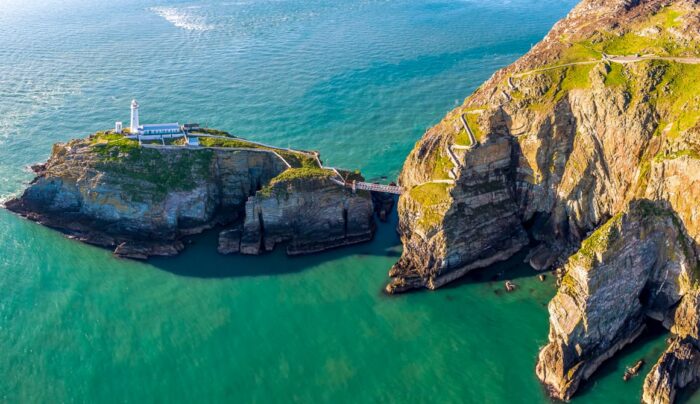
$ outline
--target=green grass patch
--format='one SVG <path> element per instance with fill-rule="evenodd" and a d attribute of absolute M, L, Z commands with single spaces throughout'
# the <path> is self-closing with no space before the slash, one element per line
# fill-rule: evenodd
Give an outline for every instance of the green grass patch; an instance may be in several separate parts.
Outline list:
<path fill-rule="evenodd" d="M 672 55 L 676 51 L 677 43 L 669 38 L 662 38 L 641 36 L 635 33 L 631 32 L 618 37 L 614 37 L 603 45 L 603 49 L 606 53 L 614 55 L 654 54 L 659 55 Z"/>
<path fill-rule="evenodd" d="M 135 140 L 127 139 L 124 135 L 107 132 L 97 132 L 88 138 L 93 151 L 94 151 L 105 159 L 116 158 L 121 154 L 127 154 L 139 148 L 139 143 Z"/>
<path fill-rule="evenodd" d="M 421 216 L 417 224 L 427 232 L 436 227 L 440 224 L 449 207 L 449 203 L 450 197 L 448 184 L 434 183 L 427 183 L 413 188 L 409 192 L 410 197 L 421 206 Z"/>
<path fill-rule="evenodd" d="M 656 107 L 664 121 L 673 123 L 667 136 L 672 138 L 697 125 L 700 118 L 700 79 L 700 65 L 693 65 L 668 62 L 656 62 L 657 66 L 664 69 L 663 78 L 655 90 L 655 99 Z"/>
<path fill-rule="evenodd" d="M 559 69 L 554 69 L 546 71 L 542 73 L 548 76 L 551 80 L 552 84 L 545 94 L 540 98 L 528 105 L 528 108 L 535 111 L 540 110 L 547 109 L 552 103 L 556 103 L 565 97 L 571 90 L 590 88 L 590 81 L 589 76 L 591 71 L 595 65 L 590 63 L 589 65 L 578 65 L 563 67 Z"/>
<path fill-rule="evenodd" d="M 264 150 L 275 151 L 281 156 L 294 168 L 319 168 L 316 159 L 304 153 L 262 146 L 239 138 L 235 138 L 227 139 L 200 137 L 200 145 L 206 147 L 240 148 L 246 148 Z"/>
<path fill-rule="evenodd" d="M 450 179 L 449 172 L 454 166 L 448 156 L 446 156 L 440 149 L 442 148 L 436 148 L 434 155 L 432 159 L 433 165 L 433 169 L 431 177 L 433 179 Z"/>
<path fill-rule="evenodd" d="M 271 184 L 288 181 L 296 180 L 300 179 L 319 178 L 326 178 L 331 177 L 335 174 L 332 170 L 328 170 L 317 168 L 311 168 L 305 167 L 303 168 L 294 168 L 288 169 L 283 172 L 272 180 Z"/>
<path fill-rule="evenodd" d="M 477 141 L 482 141 L 484 137 L 484 133 L 478 121 L 479 115 L 477 114 L 465 114 L 465 118 Z M 469 142 L 464 144 L 469 145 Z"/>
<path fill-rule="evenodd" d="M 456 145 L 465 146 L 469 146 L 471 145 L 471 141 L 465 129 L 462 128 L 455 136 L 455 137 L 454 141 Z"/>
<path fill-rule="evenodd" d="M 665 29 L 678 27 L 680 25 L 680 21 L 677 19 L 682 16 L 683 13 L 671 7 L 667 7 L 660 12 L 655 17 L 663 20 L 663 26 Z"/>
<path fill-rule="evenodd" d="M 594 258 L 597 254 L 601 254 L 607 250 L 612 243 L 619 239 L 620 234 L 618 229 L 623 213 L 619 213 L 597 229 L 588 238 L 583 241 L 579 250 L 572 258 L 573 261 L 588 267 L 593 263 Z"/>
<path fill-rule="evenodd" d="M 258 192 L 258 194 L 267 198 L 277 191 L 286 193 L 286 189 L 281 189 L 277 184 L 294 181 L 314 179 L 329 178 L 336 174 L 331 170 L 327 170 L 316 167 L 315 168 L 305 167 L 301 168 L 291 168 L 286 170 L 274 178 Z"/>
<path fill-rule="evenodd" d="M 600 60 L 602 57 L 602 51 L 595 49 L 594 45 L 587 41 L 580 42 L 569 44 L 570 46 L 564 50 L 557 64 L 563 64 L 580 62 L 585 61 L 591 61 Z"/>
<path fill-rule="evenodd" d="M 589 75 L 594 65 L 574 65 L 566 68 L 566 72 L 563 77 L 559 90 L 554 99 L 557 101 L 571 90 L 588 88 L 590 85 Z"/>
<path fill-rule="evenodd" d="M 655 162 L 661 162 L 665 160 L 672 160 L 677 159 L 683 157 L 688 157 L 694 159 L 700 160 L 700 154 L 698 151 L 689 149 L 680 150 L 667 154 L 658 153 L 654 158 Z"/>
<path fill-rule="evenodd" d="M 198 134 L 206 134 L 215 136 L 219 136 L 234 137 L 229 132 L 221 130 L 209 128 L 201 128 L 196 130 L 191 132 L 191 133 Z"/>
<path fill-rule="evenodd" d="M 628 81 L 627 73 L 625 67 L 621 64 L 613 63 L 609 65 L 607 74 L 604 81 L 605 85 L 610 86 L 627 86 Z"/>
<path fill-rule="evenodd" d="M 263 148 L 258 145 L 249 142 L 244 140 L 235 138 L 227 139 L 218 138 L 200 137 L 200 145 L 206 147 L 218 147 L 241 148 Z"/>

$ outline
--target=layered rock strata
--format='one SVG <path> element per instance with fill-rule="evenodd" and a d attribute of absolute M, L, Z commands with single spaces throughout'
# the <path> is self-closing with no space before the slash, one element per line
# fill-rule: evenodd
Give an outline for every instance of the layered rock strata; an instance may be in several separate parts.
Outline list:
<path fill-rule="evenodd" d="M 418 288 L 436 288 L 475 269 L 509 257 L 531 243 L 530 264 L 537 269 L 561 268 L 566 274 L 559 292 L 550 304 L 550 341 L 540 354 L 536 373 L 555 397 L 568 400 L 601 363 L 642 332 L 646 321 L 661 321 L 670 328 L 677 323 L 672 310 L 694 288 L 700 268 L 700 126 L 700 5 L 696 0 L 583 0 L 566 18 L 556 24 L 547 36 L 518 61 L 499 71 L 420 139 L 404 164 L 399 183 L 408 191 L 399 199 L 399 230 L 405 250 L 391 270 L 387 292 L 396 293 Z M 685 385 L 690 373 L 673 369 L 693 369 L 693 356 L 674 345 L 668 352 L 680 361 L 678 366 L 662 360 L 658 367 L 668 373 L 666 391 Z M 658 375 L 648 383 L 649 397 L 655 397 L 652 386 L 660 386 Z"/>
<path fill-rule="evenodd" d="M 635 39 L 639 31 L 661 19 L 675 17 L 675 29 L 660 33 L 649 50 L 665 51 L 658 42 L 676 40 L 689 50 L 673 49 L 678 57 L 693 60 L 700 52 L 697 43 L 698 7 L 695 2 L 645 1 L 633 3 L 584 1 L 564 20 L 558 23 L 547 37 L 516 63 L 498 72 L 460 106 L 424 135 L 405 162 L 399 181 L 408 191 L 399 202 L 399 221 L 405 253 L 389 273 L 394 279 L 387 289 L 395 291 L 438 284 L 430 280 L 456 278 L 489 262 L 505 259 L 525 245 L 522 227 L 531 229 L 534 240 L 543 243 L 532 264 L 543 270 L 564 261 L 586 236 L 636 198 L 668 200 L 695 236 L 700 225 L 698 207 L 682 196 L 679 187 L 697 197 L 697 167 L 698 161 L 697 90 L 686 78 L 700 72 L 700 65 L 660 59 L 627 63 L 605 62 L 606 49 L 621 47 L 620 41 Z M 479 144 L 465 150 L 468 141 L 461 117 L 465 117 Z"/>
<path fill-rule="evenodd" d="M 612 218 L 584 241 L 579 251 L 569 259 L 564 268 L 566 274 L 556 295 L 549 304 L 550 322 L 549 343 L 540 351 L 536 374 L 548 387 L 554 397 L 564 400 L 571 398 L 581 382 L 590 377 L 600 364 L 639 336 L 644 329 L 648 317 L 663 321 L 683 296 L 688 294 L 697 280 L 697 258 L 673 212 L 651 201 L 635 201 L 628 209 Z"/>
<path fill-rule="evenodd" d="M 275 205 L 269 198 L 262 205 L 269 229 L 269 240 L 278 242 L 292 240 L 291 253 L 307 253 L 371 238 L 374 223 L 372 215 L 373 207 L 370 195 L 352 193 L 327 179 L 328 171 L 309 165 L 315 161 L 303 154 L 286 153 L 286 159 L 268 149 L 252 147 L 189 148 L 181 146 L 139 147 L 137 143 L 114 135 L 99 133 L 89 138 L 56 145 L 47 163 L 35 167 L 37 176 L 21 197 L 7 202 L 7 208 L 38 222 L 61 230 L 79 240 L 113 249 L 116 255 L 133 258 L 144 258 L 155 255 L 175 255 L 185 247 L 180 238 L 220 225 L 245 221 L 246 226 L 260 217 L 260 209 L 250 209 L 261 200 L 259 191 L 267 187 L 277 189 L 289 183 L 276 179 L 294 176 L 293 187 L 286 188 L 286 199 Z M 223 235 L 222 253 L 233 253 L 241 249 L 236 237 L 250 238 L 250 231 L 239 234 L 228 232 Z M 258 228 L 256 237 L 264 237 L 267 233 Z M 284 203 L 297 203 L 297 210 L 290 208 Z M 289 162 L 301 166 L 289 168 Z M 244 252 L 260 252 L 244 248 Z M 328 206 L 340 206 L 335 211 Z M 236 146 L 243 142 L 235 139 Z"/>
<path fill-rule="evenodd" d="M 696 284 L 691 291 L 684 296 L 673 314 L 666 319 L 666 325 L 670 327 L 671 331 L 675 336 L 666 351 L 650 371 L 645 380 L 642 401 L 648 404 L 665 404 L 673 402 L 678 391 L 690 385 L 696 385 L 700 380 L 700 287 Z"/>
<path fill-rule="evenodd" d="M 326 177 L 318 177 L 307 179 L 292 179 L 274 182 L 271 186 L 258 192 L 247 201 L 245 220 L 241 240 L 240 251 L 245 254 L 258 254 L 263 251 L 270 251 L 281 243 L 287 243 L 287 254 L 294 255 L 310 253 L 371 240 L 374 230 L 374 223 L 372 219 L 374 211 L 370 194 L 364 190 L 354 193 L 348 189 L 343 189 Z"/>

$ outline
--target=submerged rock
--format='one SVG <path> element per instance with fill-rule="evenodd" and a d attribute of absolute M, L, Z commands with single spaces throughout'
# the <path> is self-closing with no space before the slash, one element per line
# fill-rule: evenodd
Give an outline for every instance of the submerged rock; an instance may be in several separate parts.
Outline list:
<path fill-rule="evenodd" d="M 384 193 L 378 192 L 372 192 L 372 198 L 376 213 L 382 222 L 386 222 L 393 209 L 395 202 L 395 196 L 391 194 Z M 391 183 L 390 185 L 396 185 Z"/>
<path fill-rule="evenodd" d="M 623 381 L 627 381 L 634 377 L 638 375 L 645 362 L 644 360 L 639 360 L 632 366 L 627 368 L 624 373 L 623 377 Z"/>

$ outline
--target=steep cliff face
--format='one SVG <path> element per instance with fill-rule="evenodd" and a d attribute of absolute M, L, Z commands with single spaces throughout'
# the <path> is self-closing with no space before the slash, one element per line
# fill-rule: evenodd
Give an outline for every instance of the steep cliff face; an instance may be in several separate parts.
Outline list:
<path fill-rule="evenodd" d="M 399 201 L 399 228 L 404 246 L 403 255 L 390 272 L 389 293 L 423 287 L 434 288 L 475 269 L 509 257 L 532 241 L 531 265 L 537 269 L 562 267 L 567 274 L 558 294 L 550 304 L 550 343 L 541 351 L 537 374 L 556 398 L 568 399 L 601 363 L 639 335 L 647 318 L 663 321 L 670 327 L 674 324 L 673 308 L 692 288 L 697 279 L 700 233 L 700 81 L 700 2 L 688 0 L 584 0 L 537 45 L 517 62 L 496 73 L 471 96 L 422 137 L 406 160 L 399 182 L 408 190 Z"/>
<path fill-rule="evenodd" d="M 693 238 L 698 236 L 698 208 L 679 195 L 681 188 L 696 193 L 698 148 L 698 83 L 689 77 L 700 77 L 698 30 L 698 5 L 691 1 L 646 1 L 634 2 L 583 2 L 564 20 L 558 23 L 546 38 L 519 61 L 497 73 L 445 119 L 425 134 L 407 159 L 399 181 L 410 191 L 399 201 L 400 229 L 405 248 L 404 255 L 393 269 L 391 290 L 436 285 L 435 278 L 455 278 L 470 270 L 507 257 L 525 245 L 520 227 L 531 224 L 535 240 L 546 242 L 541 250 L 553 256 L 572 251 L 591 232 L 637 197 L 671 201 Z M 479 144 L 470 150 L 463 147 L 470 143 L 461 116 Z M 551 259 L 544 259 L 545 267 L 555 262 Z M 468 212 L 480 212 L 470 219 Z M 648 58 L 634 58 L 638 53 Z"/>
<path fill-rule="evenodd" d="M 36 168 L 37 177 L 20 198 L 7 202 L 7 207 L 32 219 L 63 230 L 81 240 L 115 249 L 115 254 L 136 258 L 145 258 L 151 255 L 174 255 L 184 247 L 179 238 L 221 224 L 253 219 L 245 217 L 247 204 L 257 192 L 270 184 L 275 179 L 295 173 L 299 190 L 303 189 L 303 195 L 295 195 L 296 189 L 290 189 L 288 194 L 295 198 L 311 198 L 315 186 L 319 185 L 316 175 L 327 175 L 327 171 L 311 166 L 315 160 L 301 153 L 280 152 L 245 144 L 240 140 L 231 140 L 233 147 L 190 148 L 178 146 L 139 147 L 136 142 L 114 135 L 99 133 L 85 140 L 75 140 L 62 145 L 56 145 L 48 162 Z M 369 195 L 348 195 L 341 186 L 330 182 L 321 190 L 325 203 L 350 204 L 363 202 L 364 216 L 352 216 L 353 220 L 371 230 L 373 224 L 371 199 Z M 308 218 L 311 223 L 322 222 L 328 226 L 312 226 L 321 250 L 323 239 L 336 240 L 337 232 L 344 232 L 344 224 L 326 216 L 323 210 Z M 304 234 L 308 230 L 289 217 L 293 212 L 281 206 L 271 207 L 265 213 L 280 220 L 277 231 L 290 235 Z"/>
<path fill-rule="evenodd" d="M 665 352 L 651 370 L 645 379 L 642 402 L 650 404 L 665 404 L 673 402 L 678 391 L 686 386 L 697 383 L 700 379 L 700 289 L 696 284 L 693 289 L 684 296 L 672 317 L 666 321 L 671 324 L 671 330 L 676 336 Z"/>
<path fill-rule="evenodd" d="M 681 297 L 689 293 L 698 279 L 696 257 L 673 212 L 649 201 L 635 201 L 628 209 L 612 218 L 584 241 L 579 251 L 569 259 L 565 267 L 565 275 L 557 294 L 549 304 L 550 320 L 549 344 L 540 352 L 536 375 L 549 387 L 553 396 L 567 401 L 581 382 L 591 376 L 601 363 L 634 339 L 644 330 L 646 316 L 664 320 Z"/>
<path fill-rule="evenodd" d="M 518 251 L 528 243 L 527 235 L 518 217 L 511 177 L 512 173 L 511 164 L 512 147 L 508 139 L 498 139 L 466 155 L 460 174 L 460 180 L 454 187 L 444 183 L 424 183 L 415 187 L 400 199 L 399 209 L 401 213 L 400 232 L 403 236 L 405 252 L 389 274 L 396 278 L 387 288 L 387 292 L 394 293 L 417 287 L 437 288 L 475 268 L 486 266 L 508 257 Z"/>
<path fill-rule="evenodd" d="M 247 254 L 257 254 L 263 251 L 270 251 L 279 243 L 289 242 L 286 250 L 289 255 L 305 254 L 370 240 L 374 230 L 372 216 L 374 212 L 370 194 L 363 191 L 355 194 L 350 190 L 342 188 L 323 176 L 305 179 L 283 178 L 274 180 L 272 184 L 260 191 L 246 203 L 246 216 L 242 234 L 241 252 Z"/>

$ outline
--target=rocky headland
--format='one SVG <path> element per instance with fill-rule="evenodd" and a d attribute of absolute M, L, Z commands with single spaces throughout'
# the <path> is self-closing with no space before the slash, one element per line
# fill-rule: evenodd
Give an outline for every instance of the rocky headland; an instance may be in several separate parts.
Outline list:
<path fill-rule="evenodd" d="M 258 254 L 273 249 L 277 244 L 288 243 L 287 253 L 303 254 L 370 240 L 374 231 L 374 204 L 368 191 L 353 191 L 331 180 L 340 173 L 322 167 L 315 153 L 267 147 L 230 136 L 224 132 L 210 130 L 200 136 L 201 147 L 189 147 L 183 144 L 143 144 L 111 132 L 99 132 L 89 137 L 55 145 L 48 162 L 33 167 L 36 177 L 20 198 L 8 201 L 5 207 L 30 219 L 62 231 L 76 239 L 112 249 L 117 256 L 142 259 L 156 255 L 175 255 L 184 248 L 183 238 L 216 227 L 222 227 L 219 249 L 222 253 Z M 349 178 L 358 174 L 341 173 Z"/>
<path fill-rule="evenodd" d="M 540 352 L 536 372 L 553 397 L 567 401 L 601 364 L 642 333 L 648 320 L 662 322 L 676 337 L 646 378 L 643 401 L 663 403 L 672 401 L 677 390 L 698 381 L 698 307 L 696 298 L 700 276 L 700 38 L 700 3 L 690 0 L 584 0 L 521 59 L 498 72 L 420 139 L 406 161 L 399 181 L 406 191 L 399 200 L 399 230 L 405 250 L 390 272 L 389 294 L 420 288 L 435 289 L 474 270 L 508 258 L 530 246 L 529 263 L 537 270 L 558 269 L 562 275 L 557 296 L 549 303 L 550 323 L 549 342 Z"/>

